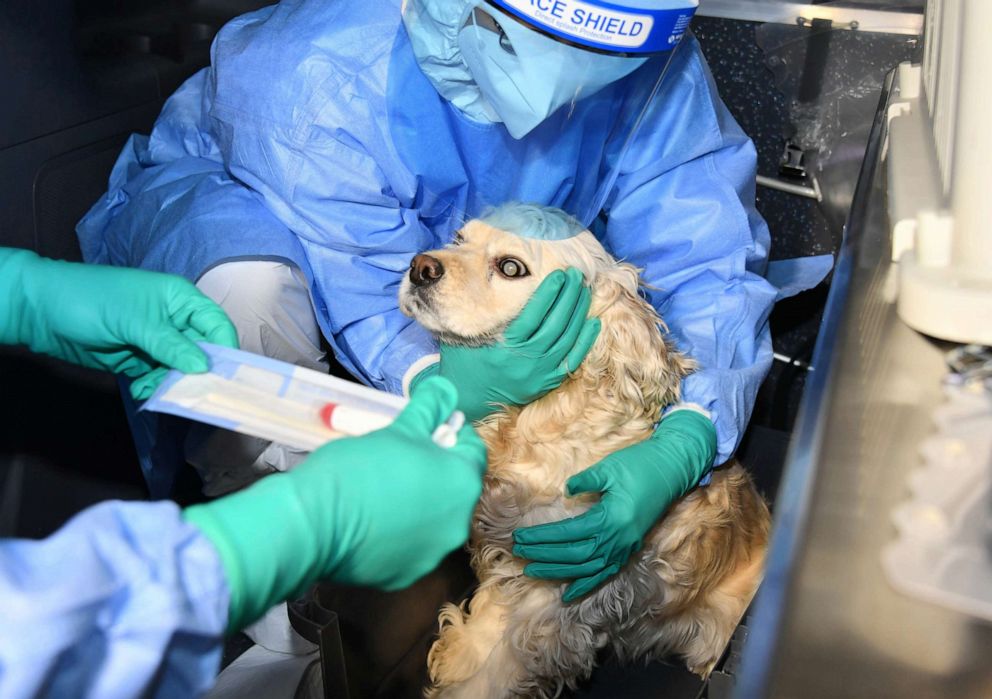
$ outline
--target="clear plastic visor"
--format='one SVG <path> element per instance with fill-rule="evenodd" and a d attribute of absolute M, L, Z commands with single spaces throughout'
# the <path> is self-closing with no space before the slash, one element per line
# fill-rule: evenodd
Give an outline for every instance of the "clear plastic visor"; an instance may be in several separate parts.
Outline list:
<path fill-rule="evenodd" d="M 675 50 L 657 52 L 650 56 L 593 49 L 553 35 L 486 2 L 471 7 L 458 33 L 458 46 L 472 78 L 497 119 L 502 121 L 514 137 L 521 138 L 557 110 L 572 105 L 636 71 L 648 62 L 659 80 Z"/>

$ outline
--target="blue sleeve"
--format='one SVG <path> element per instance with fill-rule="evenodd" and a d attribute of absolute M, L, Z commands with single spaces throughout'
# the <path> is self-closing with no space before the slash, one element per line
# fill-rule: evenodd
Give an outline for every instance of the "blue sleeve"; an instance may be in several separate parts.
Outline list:
<path fill-rule="evenodd" d="M 135 267 L 183 275 L 194 281 L 215 263 L 227 259 L 269 257 L 300 263 L 304 255 L 295 236 L 266 207 L 261 195 L 232 176 L 225 164 L 210 116 L 211 74 L 206 68 L 183 84 L 166 104 L 149 136 L 133 135 L 121 153 L 111 173 L 107 193 L 96 203 L 76 227 L 86 262 Z"/>
<path fill-rule="evenodd" d="M 416 195 L 396 192 L 390 183 L 402 178 L 388 168 L 399 160 L 388 131 L 384 74 L 399 30 L 398 4 L 368 12 L 368 3 L 352 2 L 285 2 L 227 25 L 216 38 L 213 51 L 213 81 L 209 89 L 211 125 L 230 174 L 259 195 L 272 215 L 294 233 L 302 247 L 318 321 L 341 362 L 369 385 L 400 394 L 404 375 L 412 363 L 438 350 L 431 334 L 398 310 L 398 287 L 413 255 L 436 246 L 434 236 L 420 220 Z"/>
<path fill-rule="evenodd" d="M 438 350 L 430 334 L 398 310 L 398 287 L 413 255 L 435 246 L 432 234 L 420 221 L 417 210 L 401 206 L 369 152 L 350 135 L 322 127 L 320 109 L 285 109 L 274 115 L 266 113 L 277 105 L 293 105 L 298 99 L 238 92 L 244 81 L 222 80 L 226 58 L 216 59 L 220 64 L 193 77 L 169 99 L 150 137 L 133 136 L 114 167 L 108 192 L 76 227 L 86 261 L 132 266 L 181 274 L 193 280 L 215 264 L 223 260 L 271 258 L 287 260 L 297 265 L 309 279 L 318 323 L 344 366 L 369 384 L 399 394 L 405 372 L 415 361 Z M 372 114 L 363 119 L 354 103 L 344 105 L 356 113 L 333 115 L 332 123 L 356 123 L 365 139 L 377 129 Z M 332 109 L 340 101 L 331 76 L 319 92 Z M 387 149 L 386 143 L 372 143 L 371 148 Z M 289 87 L 267 85 L 265 90 Z"/>
<path fill-rule="evenodd" d="M 229 593 L 216 550 L 195 528 L 185 523 L 176 504 L 107 502 L 85 510 L 47 539 L 37 541 L 9 539 L 0 543 L 0 696 L 107 697 L 195 697 L 211 686 L 219 666 L 227 617 Z"/>
<path fill-rule="evenodd" d="M 747 425 L 756 395 L 773 359 L 768 318 L 776 297 L 776 289 L 763 278 L 769 246 L 768 228 L 754 207 L 756 160 L 755 148 L 723 106 L 695 39 L 691 39 L 676 59 L 659 103 L 651 110 L 623 164 L 610 204 L 604 242 L 614 254 L 642 268 L 648 296 L 663 318 L 679 348 L 696 362 L 699 368 L 683 381 L 681 401 L 696 404 L 708 411 L 717 429 L 718 449 L 715 463 L 720 464 L 733 454 Z"/>
<path fill-rule="evenodd" d="M 418 360 L 437 351 L 437 344 L 429 332 L 399 310 L 398 290 L 413 255 L 437 245 L 433 233 L 421 222 L 418 209 L 404 205 L 393 191 L 374 154 L 390 160 L 388 137 L 378 132 L 380 117 L 356 95 L 344 94 L 339 87 L 323 87 L 331 95 L 306 128 L 305 140 L 291 139 L 288 126 L 254 123 L 226 105 L 214 106 L 213 115 L 226 122 L 236 123 L 237 147 L 231 147 L 231 173 L 263 194 L 270 209 L 296 234 L 305 253 L 318 319 L 343 364 L 372 386 L 398 394 L 402 392 L 404 373 Z M 337 125 L 354 123 L 350 133 Z"/>
<path fill-rule="evenodd" d="M 428 331 L 399 310 L 399 287 L 414 255 L 437 246 L 432 233 L 420 220 L 418 210 L 402 206 L 391 191 L 375 161 L 368 154 L 338 141 L 330 134 L 317 133 L 309 147 L 312 157 L 303 165 L 296 189 L 295 208 L 318 235 L 304 235 L 302 242 L 313 270 L 319 270 L 314 283 L 327 305 L 325 310 L 337 347 L 360 369 L 368 384 L 401 395 L 404 376 L 411 365 L 426 356 L 437 352 L 437 342 Z M 333 198 L 326 199 L 326 189 L 333 187 Z"/>

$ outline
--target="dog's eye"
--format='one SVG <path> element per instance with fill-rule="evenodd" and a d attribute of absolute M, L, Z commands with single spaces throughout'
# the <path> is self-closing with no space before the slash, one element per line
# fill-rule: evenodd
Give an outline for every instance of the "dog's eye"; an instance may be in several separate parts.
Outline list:
<path fill-rule="evenodd" d="M 519 278 L 529 275 L 529 271 L 523 263 L 516 259 L 507 257 L 502 259 L 497 262 L 497 268 L 502 275 L 508 278 Z"/>

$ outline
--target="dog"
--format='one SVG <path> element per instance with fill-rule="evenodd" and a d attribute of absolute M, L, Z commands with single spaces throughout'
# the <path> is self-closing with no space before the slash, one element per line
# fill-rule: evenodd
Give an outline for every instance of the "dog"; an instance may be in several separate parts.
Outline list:
<path fill-rule="evenodd" d="M 400 291 L 400 308 L 446 343 L 476 346 L 496 341 L 543 279 L 553 270 L 574 267 L 582 272 L 593 296 L 589 316 L 601 318 L 601 332 L 582 364 L 556 389 L 526 406 L 506 406 L 475 424 L 488 449 L 488 467 L 483 494 L 474 515 L 469 550 L 479 585 L 469 603 L 446 605 L 439 614 L 439 635 L 429 652 L 427 697 L 459 698 L 553 697 L 590 676 L 598 651 L 609 646 L 622 663 L 677 654 L 699 676 L 709 676 L 760 582 L 770 523 L 769 510 L 744 469 L 732 461 L 714 470 L 710 484 L 696 488 L 674 503 L 645 536 L 644 543 L 617 575 L 586 596 L 567 605 L 560 600 L 567 582 L 533 579 L 522 573 L 526 562 L 512 555 L 514 529 L 580 515 L 596 501 L 593 496 L 565 497 L 565 481 L 611 453 L 649 437 L 665 407 L 679 401 L 681 381 L 694 366 L 665 339 L 666 328 L 652 306 L 639 293 L 639 269 L 612 258 L 588 230 L 563 240 L 535 240 L 498 228 L 486 217 L 466 222 L 451 245 L 415 256 Z M 519 205 L 513 214 L 545 226 L 549 217 L 568 218 L 557 210 Z"/>

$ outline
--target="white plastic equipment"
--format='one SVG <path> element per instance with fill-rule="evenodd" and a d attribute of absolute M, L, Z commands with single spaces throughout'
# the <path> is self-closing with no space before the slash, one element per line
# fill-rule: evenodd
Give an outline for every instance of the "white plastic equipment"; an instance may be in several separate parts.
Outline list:
<path fill-rule="evenodd" d="M 890 107 L 887 149 L 889 210 L 892 229 L 892 258 L 899 263 L 898 314 L 908 325 L 926 334 L 947 340 L 992 345 L 992 187 L 989 168 L 992 157 L 992 130 L 989 126 L 992 49 L 988 34 L 992 23 L 992 3 L 987 0 L 929 0 L 927 7 L 924 59 L 922 65 L 900 65 Z"/>
<path fill-rule="evenodd" d="M 934 411 L 935 434 L 924 440 L 919 448 L 923 464 L 909 478 L 910 499 L 900 504 L 891 514 L 899 536 L 883 550 L 882 563 L 890 583 L 902 592 L 960 612 L 992 621 L 992 391 L 978 381 L 962 385 L 947 385 L 947 401 Z"/>

